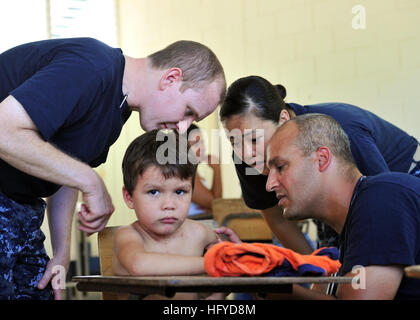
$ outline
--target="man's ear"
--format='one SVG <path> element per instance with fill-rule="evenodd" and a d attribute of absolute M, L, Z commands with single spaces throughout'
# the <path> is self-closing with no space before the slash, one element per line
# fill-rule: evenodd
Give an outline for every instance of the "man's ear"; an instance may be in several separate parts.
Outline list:
<path fill-rule="evenodd" d="M 282 125 L 283 124 L 287 121 L 290 120 L 290 116 L 289 112 L 285 109 L 283 109 L 280 113 L 278 124 L 278 125 Z"/>
<path fill-rule="evenodd" d="M 124 200 L 127 205 L 130 209 L 134 209 L 134 203 L 132 197 L 125 187 L 124 185 L 122 188 L 122 192 Z"/>
<path fill-rule="evenodd" d="M 182 82 L 183 78 L 183 74 L 181 69 L 179 68 L 171 68 L 167 70 L 162 74 L 162 75 L 159 82 L 159 90 L 163 90 L 179 82 Z"/>
<path fill-rule="evenodd" d="M 332 160 L 332 154 L 329 148 L 324 146 L 320 146 L 316 151 L 316 159 L 318 162 L 318 167 L 320 172 L 322 172 L 326 170 L 330 164 Z"/>

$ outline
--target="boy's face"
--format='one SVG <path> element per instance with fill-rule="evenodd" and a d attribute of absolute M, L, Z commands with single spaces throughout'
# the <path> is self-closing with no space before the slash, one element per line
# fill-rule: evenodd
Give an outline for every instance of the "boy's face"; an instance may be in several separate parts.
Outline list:
<path fill-rule="evenodd" d="M 134 209 L 138 220 L 145 231 L 155 234 L 161 235 L 165 235 L 173 233 L 180 227 L 187 217 L 192 195 L 192 177 L 187 180 L 183 180 L 177 177 L 165 178 L 158 167 L 152 166 L 145 170 L 143 174 L 138 178 L 135 188 L 130 196 L 127 191 L 123 187 L 123 196 L 129 208 Z"/>

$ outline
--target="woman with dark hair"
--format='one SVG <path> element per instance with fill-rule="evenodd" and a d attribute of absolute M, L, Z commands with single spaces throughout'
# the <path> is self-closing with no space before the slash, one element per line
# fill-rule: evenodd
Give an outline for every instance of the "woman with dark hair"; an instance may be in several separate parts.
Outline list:
<path fill-rule="evenodd" d="M 317 113 L 329 115 L 341 125 L 349 138 L 353 157 L 360 171 L 365 175 L 374 175 L 381 172 L 392 171 L 406 172 L 420 177 L 420 153 L 419 142 L 414 138 L 395 126 L 372 113 L 350 104 L 340 103 L 324 103 L 304 106 L 294 103 L 285 103 L 286 89 L 280 85 L 273 85 L 264 78 L 256 76 L 249 76 L 237 80 L 229 87 L 226 98 L 220 110 L 220 118 L 225 128 L 234 150 L 233 156 L 245 203 L 251 208 L 261 210 L 271 230 L 284 246 L 305 254 L 312 251 L 300 230 L 294 222 L 285 220 L 282 215 L 282 208 L 277 206 L 278 200 L 273 192 L 266 192 L 267 175 L 269 171 L 265 163 L 267 146 L 277 126 L 298 115 L 310 113 Z M 337 245 L 337 235 L 332 229 L 321 223 L 316 221 L 318 229 L 318 247 L 325 246 Z"/>

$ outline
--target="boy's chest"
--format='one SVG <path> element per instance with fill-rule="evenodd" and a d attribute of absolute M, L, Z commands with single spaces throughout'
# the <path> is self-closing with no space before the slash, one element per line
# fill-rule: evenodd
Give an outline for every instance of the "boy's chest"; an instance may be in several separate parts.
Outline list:
<path fill-rule="evenodd" d="M 176 239 L 172 239 L 167 241 L 163 241 L 158 243 L 151 243 L 145 244 L 145 250 L 149 252 L 153 252 L 160 253 L 180 255 L 191 256 L 202 256 L 204 249 L 202 246 L 201 242 L 187 237 L 177 237 Z"/>

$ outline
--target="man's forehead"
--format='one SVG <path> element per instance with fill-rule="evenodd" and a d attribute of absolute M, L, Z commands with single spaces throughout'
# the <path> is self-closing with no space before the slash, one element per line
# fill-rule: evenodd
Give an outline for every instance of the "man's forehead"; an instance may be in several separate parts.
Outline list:
<path fill-rule="evenodd" d="M 277 129 L 270 141 L 268 148 L 269 154 L 268 152 L 268 157 L 269 163 L 274 162 L 280 159 L 281 154 L 282 154 L 287 150 L 293 147 L 293 144 L 297 136 L 298 131 L 296 126 L 290 126 L 288 122 L 281 127 Z"/>
<path fill-rule="evenodd" d="M 279 142 L 283 143 L 284 142 L 287 144 L 295 140 L 298 134 L 298 128 L 294 121 L 288 121 L 277 129 L 272 138 L 273 142 Z"/>
<path fill-rule="evenodd" d="M 217 107 L 220 103 L 220 89 L 207 87 L 205 90 L 201 91 L 201 93 L 200 97 L 198 97 L 196 104 L 193 108 L 196 113 L 197 113 L 199 120 L 201 120 L 212 113 Z"/>

